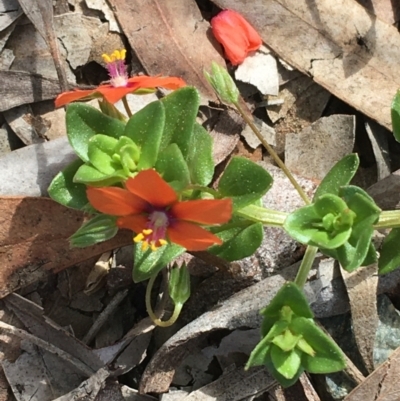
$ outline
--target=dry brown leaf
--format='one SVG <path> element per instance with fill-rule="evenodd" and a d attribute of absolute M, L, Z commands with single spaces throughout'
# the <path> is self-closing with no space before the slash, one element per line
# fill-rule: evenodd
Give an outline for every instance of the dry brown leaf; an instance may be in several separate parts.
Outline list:
<path fill-rule="evenodd" d="M 47 198 L 13 197 L 2 197 L 0 204 L 0 263 L 2 267 L 0 275 L 0 298 L 19 288 L 46 276 L 49 271 L 54 272 L 61 270 L 109 250 L 131 243 L 131 233 L 122 231 L 110 240 L 100 244 L 82 249 L 70 247 L 68 239 L 80 226 L 83 220 L 83 214 L 75 210 L 69 209 Z"/>
<path fill-rule="evenodd" d="M 366 367 L 369 372 L 373 372 L 374 368 L 373 357 L 373 352 L 376 332 L 379 322 L 376 297 L 378 284 L 377 265 L 372 265 L 360 268 L 350 274 L 341 268 L 341 271 L 347 290 L 350 302 L 352 321 L 352 327 L 357 345 Z"/>
<path fill-rule="evenodd" d="M 202 17 L 194 0 L 176 0 L 172 1 L 150 0 L 109 0 L 120 24 L 132 47 L 148 73 L 152 75 L 158 74 L 183 77 L 188 84 L 196 86 L 199 90 L 205 103 L 209 100 L 217 101 L 216 95 L 206 80 L 203 75 L 203 68 L 209 69 L 212 60 L 222 64 L 223 60 L 215 49 L 218 45 L 209 33 L 209 25 Z"/>
<path fill-rule="evenodd" d="M 397 348 L 391 355 L 386 362 L 381 365 L 371 374 L 342 401 L 398 401 L 400 398 L 399 380 L 400 376 L 400 348 Z"/>
<path fill-rule="evenodd" d="M 23 104 L 38 102 L 43 100 L 54 99 L 60 92 L 60 87 L 58 81 L 56 80 L 46 78 L 41 75 L 19 71 L 0 71 L 0 82 L 2 83 L 0 86 L 0 111 L 4 111 Z"/>
<path fill-rule="evenodd" d="M 18 0 L 21 7 L 26 15 L 30 20 L 46 42 L 48 46 L 55 65 L 62 92 L 68 90 L 68 83 L 64 68 L 63 67 L 58 47 L 58 43 L 53 24 L 53 4 L 52 0 Z"/>
<path fill-rule="evenodd" d="M 317 0 L 309 2 L 294 0 L 254 0 L 250 1 L 226 0 L 213 0 L 220 8 L 231 8 L 241 13 L 258 31 L 267 45 L 284 60 L 304 73 L 313 77 L 316 82 L 335 95 L 391 130 L 390 105 L 400 83 L 398 71 L 398 61 L 400 57 L 400 35 L 396 28 L 386 24 L 369 13 L 361 6 L 353 0 L 340 0 L 333 2 L 325 0 Z"/>
<path fill-rule="evenodd" d="M 393 24 L 400 20 L 400 2 L 396 1 L 388 0 L 355 0 L 359 3 L 368 9 L 372 13 L 382 20 L 389 24 Z"/>

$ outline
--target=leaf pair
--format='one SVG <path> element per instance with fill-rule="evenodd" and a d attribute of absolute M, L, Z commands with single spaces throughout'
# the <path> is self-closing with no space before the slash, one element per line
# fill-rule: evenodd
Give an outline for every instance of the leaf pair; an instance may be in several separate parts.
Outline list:
<path fill-rule="evenodd" d="M 264 317 L 261 329 L 262 339 L 251 354 L 246 367 L 261 365 L 265 365 L 280 384 L 285 387 L 292 385 L 305 370 L 311 373 L 329 373 L 341 370 L 346 366 L 341 349 L 314 323 L 312 312 L 301 290 L 293 283 L 287 283 L 279 291 L 268 306 L 260 312 Z"/>

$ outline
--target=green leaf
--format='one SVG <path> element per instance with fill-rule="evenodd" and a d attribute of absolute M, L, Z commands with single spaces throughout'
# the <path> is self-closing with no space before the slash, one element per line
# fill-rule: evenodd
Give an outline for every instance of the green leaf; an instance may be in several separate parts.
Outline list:
<path fill-rule="evenodd" d="M 387 236 L 384 241 L 382 247 L 380 251 L 380 256 L 378 265 L 380 274 L 386 274 L 394 270 L 400 266 L 400 254 L 399 250 L 400 238 L 400 228 L 393 228 Z"/>
<path fill-rule="evenodd" d="M 363 264 L 369 250 L 373 234 L 373 227 L 368 226 L 356 236 L 350 239 L 348 243 L 345 244 L 337 249 L 337 254 L 339 262 L 346 271 L 351 272 Z"/>
<path fill-rule="evenodd" d="M 308 344 L 312 347 L 315 352 L 314 357 L 305 353 L 302 354 L 302 365 L 305 370 L 311 373 L 330 373 L 342 370 L 346 365 L 343 353 L 336 343 L 329 338 L 321 329 L 317 327 L 314 321 L 303 317 L 294 318 L 290 326 L 290 328 L 295 334 L 302 335 Z"/>
<path fill-rule="evenodd" d="M 114 150 L 118 143 L 118 140 L 109 136 L 98 134 L 90 138 L 88 144 L 88 157 L 91 164 L 101 173 L 105 175 L 109 175 L 114 173 L 119 166 L 114 161 L 112 157 L 114 153 Z"/>
<path fill-rule="evenodd" d="M 174 142 L 160 152 L 155 167 L 158 172 L 162 175 L 163 179 L 171 185 L 178 192 L 184 189 L 189 183 L 190 178 L 189 173 L 188 167 L 178 146 Z"/>
<path fill-rule="evenodd" d="M 265 317 L 262 327 L 262 335 L 266 336 L 271 329 L 276 320 L 278 320 L 281 316 L 282 307 L 289 307 L 295 315 L 307 318 L 312 318 L 313 314 L 303 293 L 296 284 L 292 282 L 288 282 L 281 287 L 281 288 L 271 301 L 268 306 L 261 310 L 261 314 Z"/>
<path fill-rule="evenodd" d="M 279 347 L 273 344 L 270 349 L 271 360 L 275 368 L 281 375 L 287 379 L 292 379 L 297 373 L 301 367 L 301 351 L 294 349 L 290 351 L 284 351 Z"/>
<path fill-rule="evenodd" d="M 193 87 L 188 86 L 177 90 L 176 90 L 161 100 L 165 107 L 166 114 L 165 127 L 161 143 L 161 149 L 165 148 L 171 143 L 176 143 L 180 149 L 185 159 L 187 158 L 189 151 L 194 126 L 200 103 L 200 99 L 198 91 Z"/>
<path fill-rule="evenodd" d="M 73 179 L 74 182 L 88 185 L 93 186 L 109 186 L 122 181 L 127 178 L 123 170 L 116 171 L 115 173 L 107 175 L 100 172 L 95 168 L 89 165 L 83 164 L 85 165 L 80 166 L 75 175 Z"/>
<path fill-rule="evenodd" d="M 318 198 L 315 203 L 296 210 L 287 217 L 284 224 L 284 228 L 293 239 L 306 244 L 320 247 L 326 249 L 334 249 L 344 244 L 350 238 L 352 227 L 353 214 L 348 208 L 345 202 L 337 196 L 329 194 L 325 194 Z M 328 218 L 331 218 L 330 225 Z"/>
<path fill-rule="evenodd" d="M 135 144 L 139 146 L 141 150 L 141 154 L 138 166 L 138 170 L 151 169 L 155 164 L 158 156 L 161 140 L 165 126 L 166 117 L 164 105 L 161 101 L 156 101 L 149 104 L 132 116 L 129 120 L 126 126 L 124 135 L 130 138 Z"/>
<path fill-rule="evenodd" d="M 117 217 L 101 214 L 94 217 L 90 220 L 82 225 L 70 238 L 70 242 L 72 246 L 77 247 L 85 247 L 93 245 L 107 240 L 113 238 L 117 234 L 118 230 L 116 223 Z"/>
<path fill-rule="evenodd" d="M 71 145 L 76 153 L 83 161 L 87 162 L 89 161 L 88 152 L 88 143 L 90 138 L 97 134 L 104 134 L 118 139 L 123 133 L 125 125 L 122 121 L 115 119 L 104 114 L 98 110 L 84 103 L 74 103 L 69 105 L 68 105 L 66 113 L 66 125 L 68 138 Z"/>
<path fill-rule="evenodd" d="M 114 105 L 103 98 L 104 99 L 98 101 L 99 107 L 103 114 L 104 114 L 108 116 L 119 120 L 125 123 L 127 119 L 125 115 L 120 112 Z"/>
<path fill-rule="evenodd" d="M 145 251 L 141 250 L 141 243 L 137 243 L 134 248 L 134 257 L 133 280 L 137 283 L 145 280 L 156 274 L 160 271 L 169 263 L 184 252 L 186 249 L 176 244 L 168 244 L 157 249 L 153 252 L 150 248 Z"/>
<path fill-rule="evenodd" d="M 233 201 L 234 210 L 240 209 L 254 202 L 263 196 L 271 186 L 273 180 L 269 173 L 264 168 L 249 160 L 241 157 L 234 157 L 225 170 L 219 182 L 218 190 L 223 197 L 231 197 Z"/>
<path fill-rule="evenodd" d="M 359 164 L 359 159 L 357 154 L 349 154 L 336 163 L 324 178 L 318 187 L 314 195 L 314 200 L 327 193 L 338 195 L 339 193 L 339 188 L 342 186 L 348 185 L 355 174 L 358 168 Z"/>
<path fill-rule="evenodd" d="M 394 136 L 397 141 L 400 142 L 400 91 L 398 91 L 395 96 L 392 103 L 391 108 L 391 115 L 393 131 Z"/>
<path fill-rule="evenodd" d="M 73 178 L 80 167 L 81 167 L 83 163 L 79 158 L 69 165 L 62 171 L 58 173 L 51 183 L 48 189 L 49 196 L 54 200 L 61 204 L 71 208 L 81 210 L 88 202 L 86 194 L 86 187 L 85 185 L 73 182 Z"/>
<path fill-rule="evenodd" d="M 217 228 L 219 229 L 210 230 L 218 235 L 224 242 L 222 245 L 214 246 L 208 249 L 210 253 L 218 256 L 228 261 L 233 261 L 242 259 L 253 254 L 261 244 L 264 233 L 262 223 L 255 223 L 245 227 L 239 227 L 231 228 L 226 230 L 220 231 L 224 226 Z"/>
<path fill-rule="evenodd" d="M 272 375 L 279 383 L 282 387 L 286 388 L 292 386 L 298 379 L 303 372 L 304 370 L 301 365 L 295 375 L 290 379 L 288 379 L 279 373 L 275 368 L 272 361 L 269 353 L 266 358 L 265 360 L 265 364 L 267 368 Z"/>
<path fill-rule="evenodd" d="M 271 343 L 265 336 L 256 346 L 252 352 L 251 353 L 248 361 L 247 362 L 245 369 L 246 370 L 253 366 L 256 366 L 265 365 L 267 356 L 270 349 Z"/>
<path fill-rule="evenodd" d="M 212 147 L 213 143 L 212 138 L 208 132 L 199 124 L 196 122 L 194 126 L 194 130 L 191 141 L 187 158 L 187 163 L 190 171 L 191 183 L 199 185 L 206 186 L 211 182 L 214 172 L 214 163 L 212 155 Z"/>

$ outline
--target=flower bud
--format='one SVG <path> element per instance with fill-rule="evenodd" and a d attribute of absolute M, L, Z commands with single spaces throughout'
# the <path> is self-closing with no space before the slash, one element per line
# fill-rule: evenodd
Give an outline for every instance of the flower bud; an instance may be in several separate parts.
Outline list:
<path fill-rule="evenodd" d="M 211 21 L 212 30 L 215 37 L 224 47 L 226 58 L 234 65 L 238 65 L 242 63 L 249 53 L 258 49 L 262 43 L 262 39 L 256 30 L 238 13 L 232 10 L 224 10 L 214 17 Z"/>
<path fill-rule="evenodd" d="M 185 263 L 180 267 L 176 265 L 173 266 L 170 272 L 169 284 L 169 295 L 176 305 L 179 304 L 183 305 L 190 297 L 190 275 Z"/>
<path fill-rule="evenodd" d="M 205 77 L 212 86 L 220 98 L 223 102 L 229 104 L 233 104 L 238 102 L 239 92 L 238 88 L 226 69 L 214 62 L 212 62 L 211 70 L 211 74 L 208 74 L 205 70 L 204 73 Z"/>

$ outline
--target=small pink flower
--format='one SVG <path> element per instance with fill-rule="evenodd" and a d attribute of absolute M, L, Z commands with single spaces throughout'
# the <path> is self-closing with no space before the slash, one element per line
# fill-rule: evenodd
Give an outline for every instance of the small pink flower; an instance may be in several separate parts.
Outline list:
<path fill-rule="evenodd" d="M 254 28 L 238 13 L 232 10 L 224 10 L 214 17 L 211 21 L 212 30 L 215 37 L 224 47 L 226 58 L 234 65 L 238 65 L 242 63 L 249 53 L 257 50 L 262 45 L 262 40 L 260 36 Z"/>

